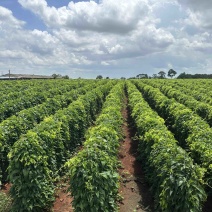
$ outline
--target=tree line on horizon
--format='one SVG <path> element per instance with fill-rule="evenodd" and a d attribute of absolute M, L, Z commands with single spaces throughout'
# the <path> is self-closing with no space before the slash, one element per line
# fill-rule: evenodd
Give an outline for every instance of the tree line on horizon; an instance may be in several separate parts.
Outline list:
<path fill-rule="evenodd" d="M 135 77 L 128 78 L 131 79 L 143 79 L 158 78 L 162 79 L 166 78 L 166 73 L 163 71 L 161 71 L 157 74 L 153 74 L 152 78 L 151 76 L 148 76 L 148 74 L 139 74 Z M 168 72 L 168 77 L 174 78 L 173 77 L 178 73 L 172 69 L 171 68 Z M 103 79 L 103 76 L 101 75 L 99 75 L 95 78 L 98 79 Z M 125 77 L 121 77 L 121 79 L 126 79 Z M 104 78 L 107 79 L 109 79 L 109 77 Z"/>
<path fill-rule="evenodd" d="M 187 74 L 184 72 L 185 73 L 181 73 L 177 78 L 178 79 L 212 79 L 212 74 Z"/>
<path fill-rule="evenodd" d="M 155 79 L 159 78 L 160 79 L 165 79 L 166 77 L 166 73 L 167 72 L 161 71 L 159 72 L 157 73 L 159 74 L 154 74 L 151 76 L 146 75 L 148 74 L 140 74 L 135 77 L 140 79 L 143 78 L 147 78 L 151 79 L 151 78 Z M 167 76 L 171 78 L 173 78 L 177 73 L 175 70 L 171 69 L 168 71 L 168 72 Z"/>
<path fill-rule="evenodd" d="M 184 72 L 180 74 L 179 75 L 176 79 L 212 79 L 212 74 L 187 74 Z M 131 77 L 128 79 L 166 79 L 166 73 L 167 72 L 161 71 L 157 73 L 159 74 L 153 74 L 152 76 L 148 76 L 148 74 L 144 74 L 144 73 L 136 75 L 135 77 Z M 171 69 L 170 69 L 167 74 L 167 76 L 171 78 L 171 79 L 178 73 L 175 70 Z M 95 78 L 98 79 L 103 79 L 103 76 L 101 75 L 99 75 Z M 121 77 L 121 79 L 126 79 L 125 77 Z M 109 77 L 104 78 L 107 79 L 109 79 Z"/>

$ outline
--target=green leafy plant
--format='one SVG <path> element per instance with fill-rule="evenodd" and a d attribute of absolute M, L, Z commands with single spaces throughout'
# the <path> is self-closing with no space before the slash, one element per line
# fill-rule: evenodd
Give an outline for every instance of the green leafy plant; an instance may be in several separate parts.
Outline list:
<path fill-rule="evenodd" d="M 6 181 L 7 175 L 8 160 L 7 156 L 13 144 L 20 138 L 21 134 L 25 134 L 29 130 L 36 126 L 39 123 L 44 120 L 44 118 L 51 115 L 55 113 L 60 109 L 68 107 L 69 104 L 75 100 L 81 95 L 85 94 L 87 90 L 89 90 L 98 85 L 94 85 L 88 81 L 87 83 L 78 81 L 79 82 L 72 82 L 65 86 L 58 89 L 55 88 L 49 91 L 49 95 L 54 98 L 47 98 L 43 103 L 27 109 L 23 110 L 16 114 L 16 116 L 12 116 L 4 121 L 0 124 L 0 141 L 1 145 L 0 152 L 0 166 L 2 170 L 2 178 L 0 175 L 0 181 Z M 74 91 L 73 88 L 77 88 Z M 57 84 L 54 85 L 57 87 Z"/>
<path fill-rule="evenodd" d="M 165 121 L 154 112 L 143 98 L 141 94 L 135 86 L 128 82 L 127 87 L 129 101 L 132 117 L 136 125 L 140 141 L 139 146 L 140 158 L 144 166 L 145 171 L 155 198 L 155 207 L 157 211 L 197 211 L 201 211 L 203 202 L 206 200 L 206 194 L 204 190 L 204 183 L 203 178 L 206 170 L 193 163 L 193 161 L 186 152 L 186 151 L 179 147 L 172 133 L 165 126 Z M 157 106 L 157 102 L 161 98 L 159 94 L 151 103 Z M 154 88 L 150 93 L 157 92 Z M 150 87 L 144 86 L 149 91 L 150 91 Z M 184 195 L 179 195 L 181 193 Z"/>
<path fill-rule="evenodd" d="M 12 207 L 12 211 L 40 211 L 50 207 L 54 199 L 54 182 L 58 175 L 62 173 L 62 168 L 66 160 L 78 145 L 81 144 L 84 138 L 85 130 L 89 125 L 87 116 L 91 115 L 87 113 L 89 107 L 90 110 L 90 104 L 95 105 L 94 101 L 103 101 L 104 95 L 100 90 L 105 90 L 109 91 L 114 84 L 109 82 L 90 91 L 83 96 L 81 96 L 75 101 L 70 104 L 67 108 L 60 110 L 54 115 L 47 117 L 41 122 L 15 142 L 9 154 L 10 161 L 8 170 L 9 174 L 9 179 L 12 184 L 11 191 L 11 195 L 14 199 Z M 92 93 L 96 93 L 96 90 L 99 90 L 99 96 L 88 101 L 88 104 L 83 104 L 90 95 Z"/>
<path fill-rule="evenodd" d="M 135 82 L 135 83 L 144 95 L 145 98 L 149 103 L 160 115 L 166 119 L 166 122 L 170 129 L 174 132 L 175 136 L 179 142 L 179 145 L 188 151 L 193 160 L 206 170 L 204 177 L 204 181 L 206 182 L 208 192 L 211 193 L 212 183 L 211 177 L 212 169 L 211 171 L 212 155 L 212 130 L 210 126 L 201 118 L 193 111 L 184 105 L 180 103 L 173 99 L 169 99 L 169 98 L 162 94 L 158 88 L 154 88 L 142 82 Z M 171 90 L 173 94 L 176 91 Z"/>
<path fill-rule="evenodd" d="M 119 182 L 119 176 L 117 172 L 118 163 L 117 156 L 119 144 L 119 140 L 121 137 L 121 133 L 120 128 L 123 121 L 121 113 L 123 94 L 124 91 L 122 82 L 114 86 L 107 98 L 101 113 L 96 121 L 96 126 L 92 128 L 87 132 L 83 150 L 67 162 L 66 165 L 70 171 L 70 190 L 73 197 L 74 197 L 73 204 L 75 211 L 101 212 L 106 211 L 118 211 L 117 201 L 119 198 L 118 194 Z"/>

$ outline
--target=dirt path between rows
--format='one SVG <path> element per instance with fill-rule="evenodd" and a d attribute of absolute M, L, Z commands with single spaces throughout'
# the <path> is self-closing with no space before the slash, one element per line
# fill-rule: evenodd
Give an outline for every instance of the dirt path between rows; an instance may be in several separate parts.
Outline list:
<path fill-rule="evenodd" d="M 71 196 L 70 192 L 67 192 L 68 186 L 68 182 L 65 182 L 61 181 L 61 182 L 58 186 L 55 193 L 56 193 L 56 199 L 52 208 L 52 211 L 55 212 L 72 212 L 74 211 L 71 203 L 73 199 Z"/>
<path fill-rule="evenodd" d="M 125 108 L 121 111 L 125 121 L 122 127 L 125 139 L 121 143 L 119 154 L 119 159 L 121 162 L 122 168 L 118 170 L 121 177 L 120 190 L 119 188 L 120 194 L 123 198 L 120 204 L 120 212 L 135 212 L 133 211 L 142 212 L 146 212 L 153 211 L 153 200 L 149 192 L 149 189 L 146 182 L 145 183 L 144 174 L 141 168 L 141 164 L 136 160 L 137 154 L 138 141 L 132 139 L 135 134 L 135 130 L 131 128 L 129 123 L 131 122 L 129 115 L 129 111 L 127 107 L 127 99 L 125 99 Z M 70 193 L 66 193 L 67 183 L 63 182 L 56 192 L 57 194 L 56 200 L 52 209 L 55 212 L 73 212 L 73 209 L 71 205 L 72 198 L 70 197 Z"/>
<path fill-rule="evenodd" d="M 120 212 L 135 212 L 133 211 L 142 212 L 153 211 L 153 199 L 149 191 L 149 188 L 145 180 L 143 171 L 142 170 L 142 164 L 135 159 L 138 155 L 137 151 L 138 145 L 138 141 L 132 139 L 135 135 L 135 130 L 130 125 L 131 122 L 129 114 L 129 110 L 126 106 L 122 112 L 125 121 L 123 125 L 124 140 L 121 143 L 119 154 L 119 158 L 123 167 L 119 171 L 119 173 L 122 178 L 120 188 L 120 195 L 124 198 L 120 204 Z M 125 99 L 125 105 L 127 106 L 127 99 Z"/>

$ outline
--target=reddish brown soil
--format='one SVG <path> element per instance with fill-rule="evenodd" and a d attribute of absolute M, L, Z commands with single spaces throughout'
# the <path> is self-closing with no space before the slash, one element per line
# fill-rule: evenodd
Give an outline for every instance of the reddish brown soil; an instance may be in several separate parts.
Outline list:
<path fill-rule="evenodd" d="M 134 130 L 128 126 L 130 122 L 129 113 L 128 109 L 124 108 L 122 112 L 125 122 L 123 126 L 123 131 L 125 138 L 121 143 L 120 151 L 119 154 L 119 158 L 123 167 L 119 171 L 120 176 L 122 177 L 121 181 L 120 190 L 120 194 L 123 198 L 120 204 L 120 212 L 129 212 L 138 211 L 140 212 L 153 211 L 153 200 L 150 194 L 149 189 L 146 182 L 145 183 L 144 174 L 142 170 L 142 165 L 136 160 L 137 154 L 138 141 L 132 139 L 134 136 Z M 126 104 L 127 106 L 127 100 L 125 100 Z"/>
<path fill-rule="evenodd" d="M 63 183 L 59 183 L 58 185 L 58 189 L 56 191 L 56 199 L 53 206 L 52 211 L 55 212 L 73 212 L 73 209 L 71 204 L 72 200 L 72 197 L 70 196 L 70 192 L 67 192 L 68 186 L 68 184 L 64 182 Z"/>
<path fill-rule="evenodd" d="M 11 184 L 7 183 L 5 184 L 4 184 L 1 190 L 3 192 L 6 194 L 8 194 L 11 186 Z"/>

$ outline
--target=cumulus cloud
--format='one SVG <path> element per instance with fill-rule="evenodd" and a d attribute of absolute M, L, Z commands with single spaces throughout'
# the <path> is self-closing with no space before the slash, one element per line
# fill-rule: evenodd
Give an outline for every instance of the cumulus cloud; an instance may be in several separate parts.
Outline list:
<path fill-rule="evenodd" d="M 162 52 L 175 42 L 173 35 L 166 29 L 156 27 L 158 20 L 152 13 L 153 4 L 152 6 L 148 0 L 135 0 L 131 2 L 124 0 L 113 1 L 111 0 L 102 0 L 99 4 L 93 1 L 87 2 L 79 2 L 77 3 L 71 2 L 65 7 L 56 8 L 48 6 L 46 0 L 19 0 L 19 2 L 24 8 L 29 10 L 41 18 L 47 26 L 47 31 L 42 31 L 37 29 L 31 30 L 17 28 L 11 35 L 6 30 L 4 36 L 0 39 L 0 43 L 4 41 L 4 47 L 0 48 L 1 54 L 2 58 L 9 58 L 13 60 L 13 64 L 23 61 L 31 67 L 40 66 L 56 66 L 71 67 L 78 70 L 80 67 L 84 69 L 100 69 L 109 68 L 113 71 L 113 67 L 124 69 L 120 65 L 124 62 L 132 60 L 149 55 Z M 12 14 L 10 10 L 10 16 L 15 19 Z M 8 52 L 1 51 L 6 48 Z"/>
<path fill-rule="evenodd" d="M 109 42 L 102 43 L 102 49 L 104 49 L 105 53 L 110 59 L 115 58 L 128 58 L 139 57 L 143 56 L 162 51 L 165 49 L 174 42 L 174 39 L 172 35 L 168 32 L 162 29 L 156 29 L 154 25 L 145 26 L 141 25 L 140 25 L 131 35 L 123 37 L 117 37 L 112 40 L 109 40 Z"/>
<path fill-rule="evenodd" d="M 54 35 L 46 31 L 42 31 L 37 29 L 32 30 L 28 30 L 24 29 L 25 22 L 19 20 L 14 17 L 11 11 L 3 7 L 0 7 L 0 60 L 2 70 L 0 71 L 11 69 L 18 71 L 19 69 L 22 73 L 26 70 L 27 74 L 31 71 L 39 71 L 46 72 L 46 67 L 51 70 L 62 65 L 62 66 L 79 65 L 86 65 L 92 63 L 86 57 L 86 56 L 75 53 L 70 52 L 70 49 L 67 48 L 65 44 Z"/>
<path fill-rule="evenodd" d="M 0 7 L 0 27 L 2 30 L 6 28 L 8 29 L 9 28 L 14 28 L 19 29 L 23 27 L 25 23 L 24 21 L 21 21 L 15 18 L 13 15 L 12 11 L 7 9 L 8 8 L 5 8 L 1 6 Z"/>
<path fill-rule="evenodd" d="M 86 30 L 99 32 L 118 33 L 127 33 L 131 31 L 136 28 L 137 24 L 145 18 L 150 10 L 148 0 L 136 0 L 132 1 L 124 0 L 102 0 L 99 4 L 94 1 L 85 2 L 81 2 L 75 3 L 72 1 L 65 7 L 58 8 L 48 6 L 46 0 L 19 0 L 19 3 L 25 8 L 30 10 L 34 13 L 38 15 L 44 21 L 47 26 L 52 27 L 63 27 L 69 29 Z"/>
<path fill-rule="evenodd" d="M 200 0 L 202 1 L 196 0 L 178 0 L 178 1 L 181 5 L 186 7 L 188 8 L 187 12 L 189 16 L 185 21 L 186 24 L 192 25 L 198 27 L 200 27 L 204 29 L 208 29 L 212 30 L 212 21 L 211 23 L 212 15 L 212 6 L 211 1 L 207 0 Z"/>
<path fill-rule="evenodd" d="M 155 25 L 157 19 L 153 17 L 151 6 L 148 0 L 135 0 L 130 2 L 127 0 L 119 0 L 115 1 L 111 0 L 103 0 L 98 3 L 94 1 L 74 3 L 72 0 L 66 7 L 54 8 L 56 7 L 49 7 L 45 0 L 19 0 L 19 3 L 25 8 L 31 11 L 40 17 L 52 32 L 52 35 L 58 39 L 61 45 L 65 46 L 64 49 L 77 55 L 83 54 L 91 62 L 102 63 L 99 61 L 126 58 L 131 58 L 162 51 L 170 45 L 174 39 L 170 32 L 166 31 L 163 29 L 157 29 Z"/>
<path fill-rule="evenodd" d="M 206 32 L 203 33 L 195 35 L 191 40 L 190 38 L 190 43 L 189 47 L 194 49 L 194 50 L 202 52 L 207 54 L 211 54 L 212 52 L 212 35 L 210 33 Z"/>
<path fill-rule="evenodd" d="M 179 3 L 185 5 L 186 5 L 197 11 L 207 10 L 208 9 L 212 9 L 212 5 L 210 1 L 208 0 L 200 0 L 202 1 L 196 0 L 178 0 Z"/>
<path fill-rule="evenodd" d="M 9 67 L 23 71 L 24 70 L 38 70 L 46 74 L 54 72 L 54 70 L 63 70 L 63 74 L 70 74 L 70 69 L 73 71 L 71 75 L 83 77 L 83 73 L 87 76 L 94 77 L 100 73 L 106 76 L 124 76 L 129 77 L 143 72 L 149 74 L 157 73 L 161 70 L 173 68 L 179 73 L 178 70 L 184 71 L 190 68 L 194 70 L 204 67 L 208 70 L 212 66 L 208 55 L 212 53 L 212 38 L 211 34 L 208 30 L 210 22 L 204 21 L 203 10 L 207 7 L 210 12 L 210 7 L 205 0 L 202 6 L 199 1 L 165 0 L 158 1 L 156 0 L 111 0 L 70 2 L 65 6 L 57 8 L 48 5 L 47 0 L 18 0 L 21 6 L 36 15 L 46 26 L 46 30 L 37 29 L 27 30 L 25 27 L 25 22 L 17 19 L 10 10 L 0 6 L 0 61 L 1 67 Z M 211 15 L 206 12 L 207 18 Z"/>

